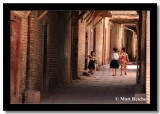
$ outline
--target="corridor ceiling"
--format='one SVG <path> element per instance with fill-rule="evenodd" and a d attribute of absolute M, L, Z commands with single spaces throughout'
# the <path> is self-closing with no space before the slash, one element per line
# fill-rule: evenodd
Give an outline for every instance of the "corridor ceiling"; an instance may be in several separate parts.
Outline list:
<path fill-rule="evenodd" d="M 125 11 L 121 10 L 123 11 L 110 11 L 112 15 L 137 15 L 138 14 L 137 11 Z"/>
<path fill-rule="evenodd" d="M 136 32 L 137 32 L 136 25 L 137 27 L 137 23 L 139 19 L 139 16 L 137 11 L 110 11 L 112 15 L 112 19 L 111 17 L 110 21 L 115 23 L 122 24 L 126 27 L 135 31 Z"/>
<path fill-rule="evenodd" d="M 135 31 L 136 33 L 137 31 L 136 25 L 137 26 L 138 25 L 134 24 L 123 24 L 123 26 L 124 26 Z"/>
<path fill-rule="evenodd" d="M 110 11 L 112 15 L 112 19 L 111 17 L 110 21 L 121 24 L 130 23 L 134 23 L 139 20 L 139 16 L 137 12 L 138 11 Z"/>
<path fill-rule="evenodd" d="M 104 10 L 92 10 L 90 11 L 82 11 L 80 15 L 83 16 L 81 15 L 87 14 L 87 16 L 83 19 L 87 20 L 87 23 L 90 19 L 93 20 L 88 23 L 90 23 L 97 17 L 109 17 L 110 19 L 110 21 L 121 24 L 128 23 L 135 23 L 137 20 L 138 22 L 139 16 L 137 12 L 138 11 L 122 11 L 124 10 L 120 11 L 116 11 Z"/>

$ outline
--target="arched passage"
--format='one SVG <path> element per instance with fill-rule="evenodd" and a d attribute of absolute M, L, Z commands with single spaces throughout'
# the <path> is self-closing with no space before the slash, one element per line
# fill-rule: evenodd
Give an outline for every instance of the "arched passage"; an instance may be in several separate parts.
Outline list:
<path fill-rule="evenodd" d="M 80 102 L 80 100 L 76 101 L 77 97 L 82 97 L 83 104 L 88 97 L 89 97 L 90 93 L 95 94 L 93 98 L 97 95 L 105 97 L 105 95 L 107 96 L 106 100 L 115 97 L 116 94 L 121 95 L 121 93 L 131 96 L 135 95 L 135 90 L 134 86 L 140 82 L 141 84 L 145 84 L 146 74 L 145 76 L 146 63 L 145 59 L 141 57 L 142 54 L 144 58 L 145 53 L 141 50 L 146 50 L 144 42 L 146 38 L 145 34 L 146 12 L 137 13 L 137 11 L 130 11 L 126 12 L 120 11 L 31 11 L 27 12 L 19 12 L 22 16 L 23 33 L 21 38 L 22 40 L 21 44 L 23 51 L 20 66 L 22 77 L 19 82 L 19 87 L 20 89 L 18 93 L 20 97 L 20 103 L 23 98 L 23 94 L 28 90 L 35 90 L 40 91 L 42 99 L 48 94 L 51 96 L 47 98 L 57 98 L 54 96 L 58 95 L 58 98 L 64 97 L 64 101 L 69 100 L 66 98 L 74 99 L 75 96 L 75 102 Z M 111 77 L 111 69 L 109 69 L 110 57 L 111 51 L 113 47 L 117 47 L 119 51 L 120 49 L 125 46 L 132 64 L 141 66 L 137 73 L 135 66 L 129 66 L 128 69 L 129 72 L 127 76 L 121 77 Z M 87 65 L 85 60 L 86 54 L 90 54 L 93 49 L 96 53 L 97 62 L 96 67 L 96 71 L 94 75 L 90 77 L 86 77 L 82 76 L 82 74 Z M 65 96 L 61 96 L 60 94 L 55 92 L 56 89 L 61 92 L 69 96 L 65 98 Z M 129 26 L 125 24 L 134 24 L 134 27 Z M 90 103 L 92 101 L 88 99 L 86 102 Z M 82 96 L 83 92 L 85 93 L 86 91 L 85 97 Z M 86 40 L 88 40 L 87 45 L 89 46 L 86 46 Z M 61 88 L 65 89 L 67 90 L 63 91 Z M 103 102 L 102 98 L 99 102 Z M 51 102 L 56 103 L 52 99 Z M 114 104 L 116 99 L 111 99 L 114 100 Z M 137 49 L 138 53 L 135 53 Z M 75 80 L 77 79 L 83 79 L 81 80 Z M 43 102 L 46 102 L 44 98 Z M 119 70 L 117 73 L 121 72 Z M 140 88 L 142 87 L 140 84 Z M 48 103 L 51 101 L 47 101 Z M 65 88 L 72 88 L 68 89 Z"/>

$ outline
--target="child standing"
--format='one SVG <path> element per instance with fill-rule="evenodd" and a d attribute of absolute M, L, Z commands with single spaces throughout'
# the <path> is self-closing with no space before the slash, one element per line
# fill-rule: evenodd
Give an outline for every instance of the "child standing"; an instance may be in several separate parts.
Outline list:
<path fill-rule="evenodd" d="M 95 53 L 96 52 L 92 51 L 90 56 L 89 54 L 88 56 L 90 60 L 88 66 L 89 72 L 92 76 L 93 75 L 95 68 L 95 62 L 96 60 Z"/>
<path fill-rule="evenodd" d="M 113 53 L 111 55 L 111 59 L 110 68 L 112 68 L 113 75 L 111 76 L 116 76 L 116 69 L 119 68 L 119 64 L 118 59 L 119 61 L 119 56 L 117 52 L 117 48 L 113 48 Z"/>

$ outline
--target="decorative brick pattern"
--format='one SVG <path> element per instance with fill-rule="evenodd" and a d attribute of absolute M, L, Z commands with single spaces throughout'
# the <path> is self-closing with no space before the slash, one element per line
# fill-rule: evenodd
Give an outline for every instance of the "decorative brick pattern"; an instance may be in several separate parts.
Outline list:
<path fill-rule="evenodd" d="M 59 48 L 60 49 L 59 45 L 60 41 L 59 43 L 58 33 L 60 30 L 58 28 L 59 25 L 58 20 L 58 15 L 57 13 L 53 11 L 52 13 L 52 11 L 48 13 L 46 17 L 46 22 L 47 22 L 49 27 L 48 34 L 48 48 L 47 52 L 49 53 L 47 53 L 48 59 L 47 57 L 48 61 L 47 63 L 48 69 L 47 67 L 48 74 L 47 79 L 48 77 L 48 89 L 50 89 L 50 90 L 54 88 L 57 84 L 58 77 L 60 76 L 59 71 L 60 73 L 60 52 Z"/>
<path fill-rule="evenodd" d="M 79 77 L 82 73 L 83 70 L 84 72 L 85 62 L 85 31 L 86 33 L 85 29 L 85 25 L 86 25 L 85 21 L 81 22 L 81 18 L 79 21 L 78 36 L 78 75 Z"/>
<path fill-rule="evenodd" d="M 20 77 L 21 75 L 20 80 L 20 92 L 19 101 L 21 102 L 23 101 L 22 96 L 23 96 L 25 91 L 26 77 L 26 70 L 27 56 L 27 48 L 28 34 L 28 17 L 23 17 L 22 20 L 22 24 L 21 39 L 21 50 L 22 54 L 21 56 L 21 60 L 20 69 L 21 67 L 20 72 Z"/>
<path fill-rule="evenodd" d="M 43 81 L 43 62 L 44 48 L 44 26 L 42 22 L 38 22 L 38 43 L 37 41 L 38 45 L 38 63 L 37 61 L 38 71 L 39 81 L 41 84 L 40 85 L 39 90 L 43 91 L 43 84 L 44 86 Z"/>
<path fill-rule="evenodd" d="M 103 20 L 101 20 L 96 26 L 96 55 L 98 66 L 101 66 L 102 64 L 102 54 L 103 40 Z"/>
<path fill-rule="evenodd" d="M 39 71 L 38 66 L 38 58 L 39 60 L 38 55 L 38 35 L 37 37 L 38 29 L 37 31 L 38 25 L 38 18 L 37 16 L 38 12 L 36 11 L 32 11 L 30 15 L 29 16 L 29 20 L 30 20 L 29 24 L 30 28 L 29 34 L 30 46 L 30 59 L 29 74 L 29 79 L 28 77 L 29 81 L 28 79 L 29 82 L 28 89 L 39 90 L 41 89 L 39 87 L 40 83 L 39 76 L 37 71 Z"/>
<path fill-rule="evenodd" d="M 146 27 L 147 25 L 146 30 L 146 101 L 149 105 L 150 103 L 150 11 L 147 11 L 147 19 L 146 24 L 147 22 Z"/>

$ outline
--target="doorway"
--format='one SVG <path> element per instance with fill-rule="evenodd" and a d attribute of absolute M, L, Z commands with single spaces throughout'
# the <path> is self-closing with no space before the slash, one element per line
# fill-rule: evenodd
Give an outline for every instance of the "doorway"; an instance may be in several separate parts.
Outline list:
<path fill-rule="evenodd" d="M 95 26 L 93 33 L 93 50 L 95 53 L 96 55 L 96 28 Z"/>
<path fill-rule="evenodd" d="M 88 32 L 86 32 L 85 35 L 85 55 L 89 54 L 88 53 Z M 84 70 L 87 70 L 87 66 L 88 62 L 87 60 L 88 60 L 86 56 L 85 59 L 85 66 Z"/>
<path fill-rule="evenodd" d="M 130 62 L 134 63 L 135 65 L 136 63 L 137 54 L 136 56 L 137 46 L 137 36 L 135 32 L 127 29 L 125 29 L 124 32 L 125 33 L 124 40 L 125 44 L 124 42 L 125 45 L 124 46 L 126 47 L 126 51 L 128 54 Z"/>

